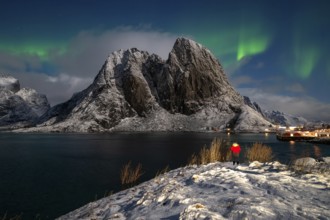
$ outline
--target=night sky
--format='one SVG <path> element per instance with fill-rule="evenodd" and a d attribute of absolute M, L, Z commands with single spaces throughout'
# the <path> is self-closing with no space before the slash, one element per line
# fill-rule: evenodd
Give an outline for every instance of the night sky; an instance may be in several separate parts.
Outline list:
<path fill-rule="evenodd" d="M 163 1 L 153 0 L 139 1 L 55 0 L 36 0 L 30 1 L 0 0 L 0 72 L 12 75 L 19 79 L 22 87 L 31 87 L 42 93 L 46 94 L 52 105 L 65 101 L 75 93 L 87 87 L 96 75 L 109 54 L 115 50 L 134 47 L 157 54 L 166 59 L 177 37 L 183 36 L 191 38 L 210 49 L 224 67 L 230 81 L 239 92 L 257 102 L 265 109 L 278 110 L 312 120 L 325 120 L 330 122 L 330 1 L 324 0 L 271 0 L 251 1 L 219 0 L 187 1 L 171 0 Z"/>

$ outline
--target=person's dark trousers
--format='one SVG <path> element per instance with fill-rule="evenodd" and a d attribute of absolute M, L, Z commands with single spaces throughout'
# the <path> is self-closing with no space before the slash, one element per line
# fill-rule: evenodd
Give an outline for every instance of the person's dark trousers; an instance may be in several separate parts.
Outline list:
<path fill-rule="evenodd" d="M 235 162 L 238 166 L 239 164 L 239 155 L 237 155 L 233 154 L 233 165 L 235 165 Z"/>

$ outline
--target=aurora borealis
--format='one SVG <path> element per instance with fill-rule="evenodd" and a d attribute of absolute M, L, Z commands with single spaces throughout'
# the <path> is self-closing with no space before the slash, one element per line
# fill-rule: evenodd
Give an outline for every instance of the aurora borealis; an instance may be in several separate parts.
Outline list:
<path fill-rule="evenodd" d="M 37 0 L 29 2 L 21 0 L 0 0 L 0 72 L 9 73 L 19 78 L 23 86 L 32 87 L 47 95 L 52 104 L 64 101 L 74 93 L 86 87 L 95 76 L 109 53 L 120 48 L 135 47 L 159 53 L 165 59 L 176 37 L 183 36 L 190 37 L 210 49 L 224 66 L 230 80 L 242 95 L 248 95 L 263 106 L 315 119 L 330 120 L 330 98 L 328 90 L 330 79 L 330 18 L 329 14 L 330 2 L 326 0 L 276 0 L 255 0 L 249 1 L 237 0 L 229 1 L 219 0 L 191 1 L 165 1 L 152 0 L 138 1 L 128 0 L 124 2 L 80 0 L 63 1 Z M 291 101 L 274 107 L 272 97 L 281 98 Z"/>

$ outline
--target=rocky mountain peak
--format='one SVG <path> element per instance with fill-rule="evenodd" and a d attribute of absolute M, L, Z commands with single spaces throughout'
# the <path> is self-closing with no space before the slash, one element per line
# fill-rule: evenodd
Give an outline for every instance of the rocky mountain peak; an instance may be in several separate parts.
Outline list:
<path fill-rule="evenodd" d="M 5 74 L 0 74 L 0 89 L 6 89 L 11 91 L 15 93 L 16 92 L 20 90 L 20 85 L 19 81 L 15 78 L 9 75 Z"/>
<path fill-rule="evenodd" d="M 175 43 L 170 54 L 170 56 L 172 55 L 176 55 L 177 60 L 180 62 L 187 63 L 188 60 L 190 62 L 195 60 L 193 59 L 202 59 L 206 58 L 213 63 L 218 63 L 217 60 L 208 49 L 204 47 L 200 44 L 190 39 L 184 38 L 178 38 Z"/>
<path fill-rule="evenodd" d="M 49 130 L 68 131 L 75 132 L 121 130 L 145 131 L 152 130 L 199 130 L 214 127 L 222 129 L 229 125 L 234 128 L 237 121 L 243 121 L 246 126 L 259 120 L 258 115 L 253 115 L 248 122 L 239 117 L 244 111 L 248 116 L 252 113 L 245 110 L 243 99 L 229 83 L 221 65 L 208 49 L 193 41 L 185 38 L 178 38 L 175 43 L 166 62 L 158 56 L 135 48 L 115 51 L 109 56 L 91 85 L 84 90 L 76 94 L 68 101 L 53 107 L 40 119 L 39 130 L 46 126 Z"/>
<path fill-rule="evenodd" d="M 205 104 L 205 102 L 211 101 L 210 99 L 219 101 L 219 99 L 224 100 L 225 98 L 238 105 L 242 104 L 243 100 L 241 96 L 237 93 L 229 83 L 222 66 L 209 50 L 192 40 L 184 38 L 177 39 L 166 63 L 167 65 L 164 67 L 162 80 L 164 81 L 162 91 L 166 91 L 164 94 L 160 92 L 159 96 L 162 102 L 163 107 L 172 112 L 177 112 L 189 115 L 198 112 Z"/>
<path fill-rule="evenodd" d="M 46 112 L 50 107 L 46 96 L 38 93 L 33 89 L 25 88 L 20 89 L 19 81 L 15 78 L 9 75 L 0 75 L 0 127 L 4 127 L 7 129 L 11 129 L 28 126 L 34 125 L 40 116 Z"/>

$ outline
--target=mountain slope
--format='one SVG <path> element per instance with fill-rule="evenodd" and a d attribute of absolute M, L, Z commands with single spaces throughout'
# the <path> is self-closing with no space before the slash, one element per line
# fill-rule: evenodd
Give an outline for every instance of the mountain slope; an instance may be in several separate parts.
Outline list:
<path fill-rule="evenodd" d="M 29 88 L 21 88 L 18 80 L 8 75 L 1 74 L 0 77 L 0 125 L 1 129 L 11 129 L 31 126 L 35 124 L 40 116 L 46 112 L 50 107 L 47 99 L 45 95 L 41 95 L 34 90 Z"/>
<path fill-rule="evenodd" d="M 199 44 L 191 40 L 183 38 L 178 38 L 175 43 L 167 61 L 162 60 L 159 56 L 133 48 L 128 50 L 120 50 L 112 53 L 108 58 L 91 85 L 86 89 L 76 94 L 68 101 L 59 105 L 55 106 L 42 117 L 36 130 L 45 131 L 94 132 L 116 130 L 124 131 L 183 130 L 193 131 L 204 130 L 208 127 L 215 127 L 220 130 L 228 126 L 233 128 L 237 127 L 235 121 L 243 111 L 249 115 L 253 110 L 247 112 L 242 98 L 229 83 L 221 65 L 211 52 Z M 252 114 L 256 121 L 264 121 L 263 117 L 258 113 Z"/>
<path fill-rule="evenodd" d="M 305 118 L 296 116 L 293 116 L 282 112 L 276 111 L 272 110 L 274 111 L 264 111 L 264 114 L 268 120 L 275 124 L 278 124 L 284 126 L 300 126 L 305 125 L 309 123 Z"/>
<path fill-rule="evenodd" d="M 330 202 L 329 195 L 330 179 L 329 171 L 321 174 L 316 173 L 301 175 L 294 174 L 284 165 L 278 162 L 262 163 L 256 161 L 246 165 L 233 166 L 232 163 L 216 163 L 199 166 L 190 166 L 173 170 L 137 186 L 93 202 L 58 218 L 59 220 L 72 219 L 184 219 L 212 219 L 216 220 L 231 219 L 330 219 L 330 212 L 328 207 Z M 328 168 L 329 164 L 319 163 L 320 166 Z M 315 158 L 308 159 L 316 165 Z"/>
<path fill-rule="evenodd" d="M 256 102 L 252 102 L 249 97 L 244 96 L 244 103 L 251 108 L 258 112 L 268 121 L 272 123 L 277 125 L 288 126 L 298 126 L 305 125 L 309 123 L 305 118 L 301 117 L 294 116 L 278 111 L 274 111 L 276 110 L 271 111 L 263 110 Z"/>

